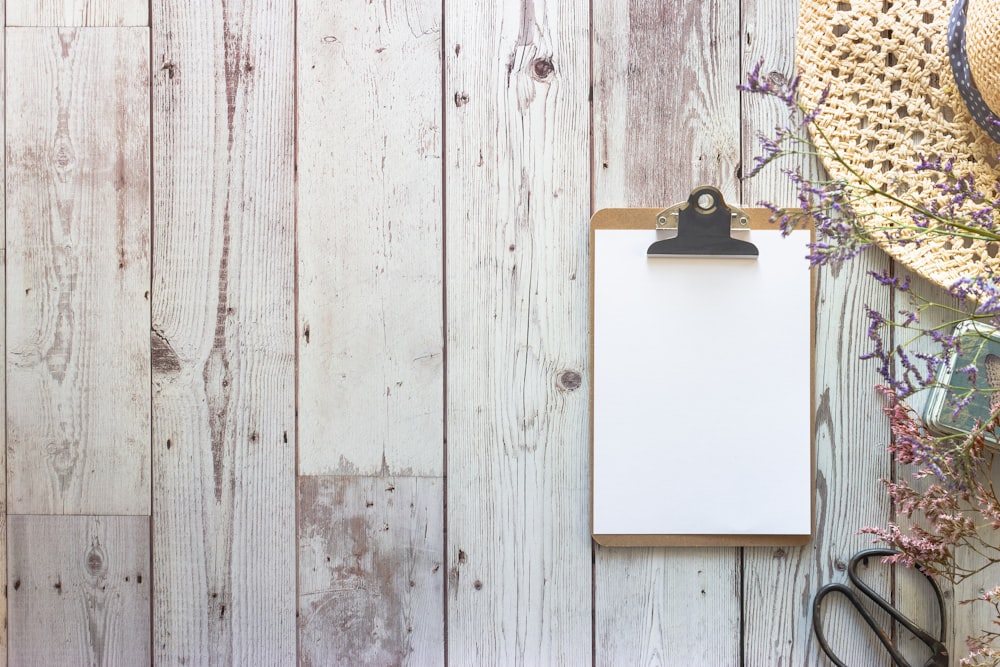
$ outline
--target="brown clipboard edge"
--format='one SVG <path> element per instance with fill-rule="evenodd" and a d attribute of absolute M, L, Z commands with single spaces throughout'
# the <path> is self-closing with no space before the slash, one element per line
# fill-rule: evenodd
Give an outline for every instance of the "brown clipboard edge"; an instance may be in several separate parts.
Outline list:
<path fill-rule="evenodd" d="M 590 287 L 589 347 L 590 351 L 590 418 L 590 447 L 591 535 L 594 542 L 604 547 L 729 547 L 762 546 L 801 546 L 809 543 L 815 531 L 815 487 L 816 465 L 815 440 L 816 427 L 815 404 L 816 269 L 810 268 L 810 375 L 810 531 L 809 535 L 713 534 L 705 535 L 685 534 L 594 534 L 594 491 L 593 484 L 594 448 L 594 298 L 595 230 L 654 230 L 656 216 L 663 208 L 604 208 L 594 213 L 590 222 Z M 742 208 L 750 217 L 750 229 L 778 231 L 777 224 L 770 221 L 772 211 L 762 208 Z M 811 227 L 802 227 L 809 230 L 814 241 L 816 231 Z"/>

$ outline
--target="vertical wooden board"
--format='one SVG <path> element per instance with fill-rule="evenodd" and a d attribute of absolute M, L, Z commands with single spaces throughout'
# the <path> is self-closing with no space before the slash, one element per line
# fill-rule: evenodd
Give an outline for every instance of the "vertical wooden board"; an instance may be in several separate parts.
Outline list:
<path fill-rule="evenodd" d="M 939 584 L 945 593 L 947 621 L 946 642 L 954 659 L 965 658 L 969 652 L 967 642 L 969 638 L 980 637 L 987 631 L 995 631 L 997 618 L 996 608 L 981 599 L 983 594 L 996 588 L 1000 583 L 997 563 L 987 565 L 986 557 L 967 548 L 960 550 L 959 555 L 962 563 L 967 566 L 985 568 L 952 586 L 946 581 L 939 580 Z M 922 622 L 928 617 L 928 627 L 935 629 L 936 612 L 928 612 L 924 609 L 918 609 L 918 613 L 923 612 L 922 616 L 914 616 Z M 1000 483 L 1000 471 L 995 471 L 993 475 L 993 485 Z M 997 539 L 995 531 L 992 535 L 994 545 Z M 927 590 L 925 583 L 919 590 Z M 926 601 L 921 607 L 927 607 Z M 929 597 L 931 593 L 924 593 Z M 911 602 L 909 606 L 916 606 Z"/>
<path fill-rule="evenodd" d="M 154 585 L 153 638 L 156 664 L 293 664 L 295 659 L 294 332 L 294 212 L 293 11 L 290 3 L 210 2 L 153 2 L 154 231 L 153 314 Z"/>
<path fill-rule="evenodd" d="M 595 0 L 593 46 L 594 74 L 594 168 L 595 208 L 669 205 L 686 199 L 693 187 L 709 183 L 721 189 L 728 202 L 737 202 L 740 140 L 738 76 L 739 0 L 712 0 L 701 3 L 666 3 L 649 0 Z"/>
<path fill-rule="evenodd" d="M 885 448 L 889 435 L 887 422 L 881 412 L 882 400 L 873 387 L 879 383 L 874 363 L 858 359 L 868 348 L 866 306 L 881 307 L 888 305 L 887 293 L 865 274 L 870 270 L 884 270 L 889 263 L 885 256 L 874 250 L 837 269 L 821 269 L 817 277 L 817 309 L 814 388 L 815 462 L 814 540 L 803 548 L 749 548 L 745 550 L 744 587 L 744 641 L 748 665 L 780 665 L 823 664 L 825 660 L 813 635 L 812 606 L 816 591 L 827 583 L 846 581 L 846 565 L 855 552 L 871 546 L 871 537 L 857 532 L 863 526 L 882 525 L 889 519 L 889 506 L 881 480 L 890 475 L 890 462 Z M 885 665 L 883 650 L 849 607 L 832 598 L 824 607 L 823 622 L 828 641 L 847 664 Z M 891 598 L 891 569 L 873 562 L 862 577 L 885 596 Z"/>
<path fill-rule="evenodd" d="M 300 473 L 305 474 L 372 474 L 441 475 L 443 458 L 442 281 L 441 84 L 440 3 L 427 0 L 404 3 L 331 3 L 309 0 L 298 3 L 298 87 L 299 407 Z"/>
<path fill-rule="evenodd" d="M 969 637 L 978 636 L 993 625 L 996 610 L 986 602 L 962 604 L 997 586 L 1000 569 L 993 565 L 955 584 L 943 579 L 937 581 L 945 596 L 947 621 L 947 643 L 954 660 L 965 658 L 968 652 L 966 641 Z M 910 278 L 910 295 L 900 294 L 896 296 L 895 310 L 914 310 L 917 298 L 933 303 L 942 304 L 943 308 L 931 308 L 920 314 L 919 326 L 924 327 L 942 326 L 941 333 L 953 333 L 957 314 L 968 308 L 949 295 L 942 289 L 897 263 L 895 269 L 896 275 Z M 921 626 L 936 633 L 938 617 L 935 601 L 928 586 L 919 576 L 898 568 L 897 581 L 905 582 L 908 587 L 897 584 L 897 606 Z M 915 479 L 916 466 L 896 464 L 894 476 L 896 480 L 908 482 L 916 488 L 924 488 L 938 481 L 935 477 Z M 901 330 L 895 337 L 900 344 L 906 343 L 911 350 L 931 354 L 940 353 L 938 345 L 928 340 L 911 340 L 912 336 Z M 984 566 L 987 561 L 972 549 L 959 549 L 956 555 L 960 564 L 971 569 Z M 927 654 L 925 649 L 903 632 L 904 645 L 915 660 Z M 919 392 L 906 401 L 920 414 L 924 414 L 928 392 Z M 918 520 L 908 520 L 905 516 L 893 516 L 892 520 L 907 528 Z M 997 535 L 984 526 L 983 537 L 995 540 Z M 994 486 L 1000 481 L 1000 469 L 994 472 Z"/>
<path fill-rule="evenodd" d="M 728 200 L 736 204 L 739 190 L 736 173 L 739 162 L 739 97 L 736 89 L 739 75 L 739 0 L 714 0 L 702 3 L 658 3 L 645 0 L 596 0 L 593 4 L 594 132 L 594 209 L 623 206 L 667 206 L 686 199 L 693 187 L 706 183 L 719 187 Z M 637 664 L 738 664 L 740 648 L 739 550 L 735 549 L 597 549 L 594 569 L 596 663 L 600 665 Z"/>
<path fill-rule="evenodd" d="M 150 665 L 150 550 L 148 517 L 100 516 L 23 516 L 11 515 L 8 523 L 9 607 L 9 661 L 14 665 Z"/>
<path fill-rule="evenodd" d="M 7 439 L 5 426 L 0 432 L 0 470 L 4 470 L 0 477 L 0 584 L 3 590 L 3 596 L 0 600 L 0 667 L 4 667 L 8 664 L 7 655 L 7 569 L 6 546 L 7 526 L 7 487 L 6 474 L 7 464 L 6 445 Z M 6 176 L 0 179 L 4 186 L 0 187 L 0 232 L 0 244 L 5 250 L 0 256 L 0 294 L 4 294 L 4 303 L 6 303 Z M 3 377 L 6 378 L 6 305 L 0 311 L 0 359 L 4 359 Z M 6 424 L 6 381 L 0 383 L 0 423 Z M 0 31 L 0 70 L 6 71 L 5 62 L 6 51 L 5 46 L 6 29 Z M 0 108 L 4 109 L 0 116 L 0 126 L 5 127 L 5 89 L 0 89 Z M 5 174 L 6 164 L 6 140 L 0 150 L 0 164 Z M 0 2 L 0 25 L 4 25 L 5 7 Z M 3 128 L 0 132 L 5 137 L 7 132 Z"/>
<path fill-rule="evenodd" d="M 588 196 L 588 17 L 586 3 L 499 0 L 471 5 L 455 0 L 445 3 L 447 403 L 447 560 L 448 657 L 450 664 L 585 665 L 591 662 L 591 567 L 588 508 L 587 280 Z"/>
<path fill-rule="evenodd" d="M 813 156 L 791 156 L 771 163 L 755 176 L 748 176 L 754 166 L 754 158 L 762 154 L 761 137 L 773 139 L 778 129 L 792 122 L 787 106 L 782 101 L 770 96 L 741 92 L 741 165 L 739 170 L 742 206 L 759 206 L 762 201 L 785 205 L 796 203 L 797 190 L 789 177 L 780 172 L 782 168 L 801 168 L 804 174 L 820 174 L 822 169 L 819 159 Z M 756 66 L 761 65 L 762 78 L 777 85 L 791 85 L 795 70 L 795 44 L 799 2 L 786 0 L 742 0 L 742 34 L 740 43 L 741 69 L 741 84 L 746 82 L 749 74 Z"/>
<path fill-rule="evenodd" d="M 719 549 L 597 548 L 595 583 L 596 626 L 595 631 L 596 665 L 739 665 L 739 614 L 740 584 L 739 559 L 726 553 L 720 558 Z M 720 660 L 720 656 L 734 656 L 733 660 Z"/>
<path fill-rule="evenodd" d="M 149 177 L 148 31 L 137 28 L 106 30 L 8 29 L 7 98 L 7 274 L 8 494 L 11 513 L 147 514 L 150 510 Z"/>
<path fill-rule="evenodd" d="M 814 370 L 814 403 L 816 486 L 813 541 L 808 548 L 756 548 L 744 550 L 744 640 L 747 665 L 824 664 L 812 627 L 812 601 L 818 589 L 829 582 L 846 580 L 845 567 L 854 552 L 872 545 L 870 537 L 856 534 L 862 526 L 881 525 L 890 517 L 882 479 L 891 473 L 885 446 L 889 437 L 888 424 L 881 412 L 882 399 L 873 388 L 879 382 L 874 363 L 859 360 L 869 349 L 865 305 L 882 308 L 891 306 L 889 293 L 866 275 L 867 270 L 885 270 L 890 264 L 880 252 L 872 251 L 839 268 L 818 269 Z M 794 74 L 794 50 L 798 3 L 781 0 L 743 0 L 743 76 L 763 59 L 763 77 L 776 83 L 789 82 Z M 824 629 L 831 644 L 848 664 L 881 664 L 887 656 L 846 605 L 833 597 L 824 606 Z M 773 136 L 776 127 L 789 124 L 788 110 L 780 101 L 762 95 L 743 94 L 743 171 L 751 171 L 754 157 L 761 153 L 758 135 Z M 806 174 L 822 174 L 818 161 L 805 159 L 775 163 L 743 183 L 743 204 L 753 207 L 763 200 L 783 206 L 797 202 L 794 187 L 780 169 L 798 167 Z M 891 569 L 873 562 L 863 576 L 887 597 L 891 594 Z"/>
<path fill-rule="evenodd" d="M 299 665 L 436 665 L 444 662 L 443 559 L 443 480 L 439 478 L 364 477 L 299 477 Z"/>
<path fill-rule="evenodd" d="M 47 27 L 96 26 L 149 26 L 148 0 L 6 0 L 6 26 Z"/>

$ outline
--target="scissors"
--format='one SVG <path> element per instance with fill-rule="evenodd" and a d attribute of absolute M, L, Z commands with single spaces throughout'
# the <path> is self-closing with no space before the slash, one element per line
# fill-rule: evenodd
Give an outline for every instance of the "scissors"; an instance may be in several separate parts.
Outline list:
<path fill-rule="evenodd" d="M 858 552 L 851 558 L 848 568 L 848 576 L 852 584 L 873 603 L 890 615 L 892 619 L 904 627 L 931 650 L 932 656 L 923 663 L 923 667 L 948 667 L 948 653 L 944 644 L 945 624 L 945 611 L 943 598 L 940 590 L 935 581 L 925 574 L 924 576 L 930 583 L 936 596 L 941 624 L 939 639 L 935 638 L 915 624 L 883 598 L 862 582 L 857 572 L 859 563 L 873 557 L 882 557 L 894 555 L 899 552 L 889 549 L 869 549 Z M 873 630 L 877 638 L 890 654 L 895 667 L 913 667 L 899 651 L 885 630 L 877 624 L 875 619 L 851 587 L 840 583 L 832 583 L 824 586 L 817 592 L 813 605 L 813 627 L 821 648 L 837 667 L 848 667 L 835 654 L 827 642 L 822 628 L 820 611 L 822 600 L 830 593 L 837 592 L 846 597 L 865 623 Z"/>

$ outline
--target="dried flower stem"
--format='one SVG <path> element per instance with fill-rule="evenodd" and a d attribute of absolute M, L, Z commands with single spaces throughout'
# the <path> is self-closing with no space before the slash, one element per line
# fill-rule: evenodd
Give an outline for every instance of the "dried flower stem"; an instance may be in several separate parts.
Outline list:
<path fill-rule="evenodd" d="M 983 360 L 975 356 L 961 368 L 954 367 L 966 343 L 952 333 L 957 325 L 969 319 L 1000 330 L 1000 277 L 985 269 L 981 274 L 956 281 L 948 291 L 954 304 L 936 303 L 911 291 L 909 279 L 873 271 L 871 277 L 911 306 L 890 314 L 866 306 L 870 349 L 862 358 L 877 362 L 892 436 L 888 448 L 894 461 L 913 469 L 913 479 L 883 480 L 899 521 L 860 530 L 900 552 L 888 559 L 955 582 L 990 571 L 1000 560 L 1000 501 L 993 481 L 994 467 L 1000 448 L 1000 400 L 991 399 L 1000 386 L 985 386 L 979 375 Z M 779 99 L 789 112 L 790 123 L 777 129 L 775 137 L 760 136 L 763 154 L 755 159 L 750 177 L 779 159 L 791 156 L 818 158 L 837 165 L 847 177 L 834 180 L 811 179 L 794 169 L 782 169 L 797 190 L 798 208 L 786 208 L 763 202 L 785 234 L 807 222 L 816 232 L 808 257 L 813 266 L 847 261 L 883 237 L 897 243 L 918 243 L 930 237 L 1000 242 L 1000 181 L 978 185 L 970 175 L 954 174 L 952 161 L 939 157 L 914 159 L 913 173 L 930 171 L 939 175 L 936 198 L 924 202 L 909 198 L 904 175 L 890 189 L 874 184 L 844 159 L 815 120 L 821 113 L 828 93 L 824 91 L 816 108 L 806 108 L 797 97 L 797 77 L 786 87 L 762 77 L 759 62 L 740 90 Z M 928 389 L 949 391 L 949 406 L 956 414 L 984 396 L 992 414 L 977 421 L 964 432 L 948 435 L 930 432 L 906 400 Z M 991 605 L 992 625 L 968 641 L 970 653 L 961 663 L 970 667 L 1000 664 L 1000 651 L 992 648 L 1000 636 L 1000 585 L 972 601 Z"/>

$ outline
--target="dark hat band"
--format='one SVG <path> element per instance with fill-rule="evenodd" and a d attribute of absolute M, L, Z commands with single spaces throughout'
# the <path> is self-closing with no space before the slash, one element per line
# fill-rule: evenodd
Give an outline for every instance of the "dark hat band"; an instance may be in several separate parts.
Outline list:
<path fill-rule="evenodd" d="M 967 57 L 965 29 L 966 25 L 966 8 L 967 0 L 957 0 L 952 11 L 948 31 L 948 49 L 950 63 L 958 89 L 972 117 L 980 127 L 984 129 L 993 140 L 1000 143 L 1000 117 L 990 109 L 973 83 L 972 76 Z"/>

